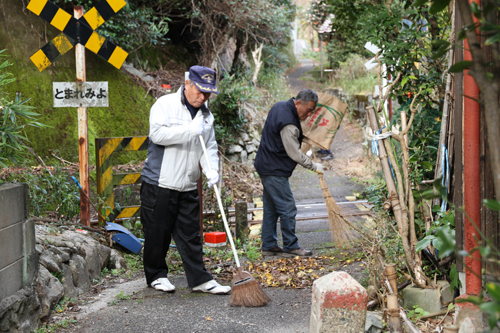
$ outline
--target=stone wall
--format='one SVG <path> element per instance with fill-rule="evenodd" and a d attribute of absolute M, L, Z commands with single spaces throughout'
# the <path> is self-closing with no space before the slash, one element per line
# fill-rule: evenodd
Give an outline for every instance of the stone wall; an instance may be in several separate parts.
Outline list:
<path fill-rule="evenodd" d="M 34 225 L 33 221 L 28 220 L 28 186 L 23 184 L 5 184 L 0 186 L 0 254 L 0 323 L 0 332 L 31 332 L 36 330 L 41 320 L 47 318 L 64 296 L 69 300 L 83 294 L 99 279 L 103 268 L 120 269 L 125 266 L 122 255 L 97 241 L 93 237 L 76 232 L 75 227 L 62 226 L 52 227 L 40 225 Z"/>
<path fill-rule="evenodd" d="M 226 156 L 230 161 L 235 162 L 239 162 L 244 163 L 249 165 L 253 165 L 257 151 L 260 144 L 260 133 L 256 130 L 254 126 L 250 126 L 248 132 L 244 132 L 241 134 L 237 144 L 230 146 Z"/>
<path fill-rule="evenodd" d="M 40 257 L 40 263 L 37 284 L 41 307 L 39 315 L 41 319 L 49 316 L 51 311 L 64 296 L 69 300 L 77 297 L 89 289 L 93 281 L 98 281 L 102 269 L 108 266 L 110 259 L 113 264 L 108 267 L 113 268 L 121 268 L 123 264 L 121 255 L 92 238 L 65 227 L 67 230 L 58 229 L 56 234 L 50 227 L 36 226 L 36 251 Z"/>

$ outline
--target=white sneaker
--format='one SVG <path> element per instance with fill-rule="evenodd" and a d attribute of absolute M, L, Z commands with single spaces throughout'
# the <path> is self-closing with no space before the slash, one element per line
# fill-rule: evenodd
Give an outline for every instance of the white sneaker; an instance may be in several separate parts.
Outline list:
<path fill-rule="evenodd" d="M 218 283 L 214 280 L 211 280 L 207 282 L 197 286 L 192 289 L 195 292 L 200 292 L 216 294 L 226 294 L 230 292 L 231 291 L 231 287 L 227 286 L 223 286 Z"/>
<path fill-rule="evenodd" d="M 151 287 L 152 287 L 155 289 L 160 291 L 171 292 L 175 291 L 175 286 L 171 284 L 168 278 L 159 278 L 151 283 Z"/>

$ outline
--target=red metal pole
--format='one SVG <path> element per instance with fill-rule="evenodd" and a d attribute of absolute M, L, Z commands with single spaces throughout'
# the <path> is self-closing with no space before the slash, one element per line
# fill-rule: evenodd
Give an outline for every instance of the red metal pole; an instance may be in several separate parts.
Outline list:
<path fill-rule="evenodd" d="M 80 183 L 82 187 L 82 190 L 87 196 L 80 196 L 81 224 L 88 226 L 90 226 L 90 206 L 87 198 L 89 195 L 89 175 L 88 156 L 89 152 L 88 143 L 88 124 L 87 107 L 79 107 L 78 110 L 79 160 Z M 75 47 L 77 83 L 86 82 L 85 50 L 85 47 L 79 43 Z M 83 16 L 84 12 L 83 6 L 74 6 L 74 17 L 78 19 Z M 80 85 L 80 91 L 82 88 L 80 83 Z"/>
<path fill-rule="evenodd" d="M 464 74 L 463 89 L 464 93 L 463 102 L 463 118 L 464 134 L 463 138 L 464 160 L 464 173 L 463 190 L 465 210 L 470 217 L 465 219 L 464 238 L 465 250 L 469 252 L 479 244 L 480 236 L 475 228 L 480 228 L 481 212 L 480 171 L 480 106 L 478 102 L 480 96 L 479 89 L 472 76 L 466 70 Z M 471 269 L 466 268 L 466 294 L 471 295 L 478 295 L 481 291 L 481 257 L 479 251 L 475 251 L 471 258 L 465 258 L 465 265 Z M 472 60 L 468 42 L 466 39 L 464 42 L 464 60 Z"/>

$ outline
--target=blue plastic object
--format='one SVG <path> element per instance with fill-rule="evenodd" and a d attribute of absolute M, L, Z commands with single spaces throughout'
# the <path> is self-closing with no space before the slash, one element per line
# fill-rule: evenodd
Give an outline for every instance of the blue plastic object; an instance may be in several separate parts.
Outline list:
<path fill-rule="evenodd" d="M 82 188 L 82 187 L 77 179 L 73 176 L 70 177 L 73 179 L 73 180 L 77 185 L 81 190 Z"/>
<path fill-rule="evenodd" d="M 140 240 L 127 229 L 119 224 L 108 222 L 106 225 L 106 231 L 116 231 L 113 236 L 112 240 L 120 245 L 134 253 L 138 253 L 142 248 L 142 244 Z"/>

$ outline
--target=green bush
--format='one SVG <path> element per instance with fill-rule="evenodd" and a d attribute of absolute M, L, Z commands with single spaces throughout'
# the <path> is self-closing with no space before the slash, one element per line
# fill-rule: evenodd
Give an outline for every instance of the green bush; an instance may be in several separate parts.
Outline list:
<path fill-rule="evenodd" d="M 71 220 L 80 213 L 80 192 L 78 188 L 64 171 L 55 166 L 51 172 L 47 169 L 43 169 L 39 172 L 35 173 L 28 169 L 10 180 L 25 182 L 29 187 L 30 211 L 30 215 L 37 216 L 45 216 L 48 214 L 54 215 L 61 220 Z"/>
<path fill-rule="evenodd" d="M 5 86 L 15 81 L 11 73 L 7 72 L 7 67 L 12 65 L 2 53 L 6 50 L 0 50 L 0 144 L 0 166 L 6 167 L 5 162 L 10 161 L 15 163 L 19 163 L 26 159 L 26 152 L 28 139 L 24 133 L 24 129 L 26 125 L 40 128 L 46 126 L 36 121 L 38 114 L 30 111 L 35 108 L 24 104 L 30 99 L 21 100 L 21 94 L 17 93 L 14 101 L 10 100 L 5 89 Z"/>
<path fill-rule="evenodd" d="M 241 104 L 250 98 L 254 91 L 249 79 L 243 74 L 237 73 L 230 76 L 227 76 L 220 81 L 218 88 L 220 92 L 215 99 L 210 105 L 210 109 L 215 119 L 214 123 L 217 141 L 221 145 L 227 147 L 233 143 L 237 142 L 238 134 L 246 123 L 247 120 L 241 108 Z"/>
<path fill-rule="evenodd" d="M 362 92 L 369 93 L 373 92 L 374 88 L 377 83 L 376 69 L 367 70 L 364 64 L 369 60 L 359 55 L 355 54 L 349 57 L 345 62 L 340 62 L 338 67 L 330 76 L 330 84 L 336 87 L 340 87 L 345 91 L 351 94 L 362 93 Z"/>

